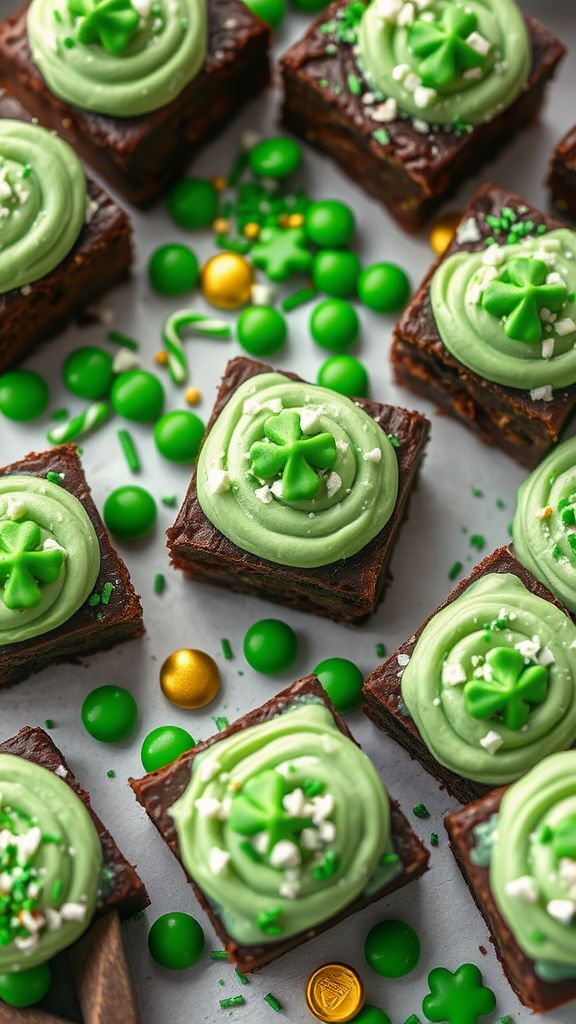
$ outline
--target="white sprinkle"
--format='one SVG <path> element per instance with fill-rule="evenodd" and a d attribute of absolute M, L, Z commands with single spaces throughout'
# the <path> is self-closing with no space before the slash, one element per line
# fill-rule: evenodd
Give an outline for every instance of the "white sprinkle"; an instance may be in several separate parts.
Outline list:
<path fill-rule="evenodd" d="M 481 236 L 479 225 L 473 217 L 469 217 L 458 226 L 456 233 L 456 241 L 461 244 L 470 243 L 474 243 L 480 240 Z"/>
<path fill-rule="evenodd" d="M 547 907 L 548 914 L 560 923 L 564 925 L 570 925 L 576 913 L 576 902 L 568 899 L 555 899 L 548 902 Z"/>
<path fill-rule="evenodd" d="M 546 280 L 546 285 L 565 285 L 565 282 L 561 275 L 557 271 L 553 271 L 547 275 Z"/>
<path fill-rule="evenodd" d="M 231 484 L 231 479 L 228 472 L 213 466 L 207 473 L 207 488 L 210 494 L 214 495 L 224 493 L 230 490 Z"/>
<path fill-rule="evenodd" d="M 220 818 L 222 807 L 221 801 L 208 795 L 205 795 L 198 798 L 195 802 L 195 807 L 201 817 L 207 819 L 211 820 Z"/>
<path fill-rule="evenodd" d="M 556 334 L 561 337 L 568 335 L 576 331 L 576 322 L 570 317 L 566 317 L 556 322 L 555 327 Z"/>
<path fill-rule="evenodd" d="M 302 817 L 303 815 L 306 801 L 302 789 L 298 788 L 284 796 L 282 803 L 284 808 L 291 817 Z"/>
<path fill-rule="evenodd" d="M 388 123 L 396 119 L 398 111 L 397 101 L 393 98 L 389 98 L 384 102 L 375 107 L 368 112 L 371 119 L 379 123 Z"/>
<path fill-rule="evenodd" d="M 543 401 L 548 402 L 553 400 L 553 389 L 551 385 L 544 385 L 530 390 L 530 396 L 533 401 Z"/>
<path fill-rule="evenodd" d="M 550 648 L 544 647 L 538 656 L 537 660 L 540 665 L 546 667 L 550 665 L 555 663 L 555 657 L 553 653 Z"/>
<path fill-rule="evenodd" d="M 255 283 L 251 289 L 251 300 L 253 305 L 260 306 L 264 305 L 265 306 L 270 305 L 273 303 L 275 295 L 275 290 L 271 285 L 260 283 Z"/>
<path fill-rule="evenodd" d="M 255 489 L 254 493 L 256 498 L 264 504 L 270 504 L 273 500 L 273 494 L 269 485 L 265 484 L 262 487 Z"/>
<path fill-rule="evenodd" d="M 64 765 L 60 764 L 56 768 L 53 773 L 63 779 L 67 777 L 68 772 Z"/>
<path fill-rule="evenodd" d="M 541 645 L 539 639 L 535 637 L 531 639 L 527 639 L 520 641 L 515 644 L 515 648 L 525 659 L 535 659 L 540 649 Z"/>
<path fill-rule="evenodd" d="M 323 845 L 319 830 L 315 828 L 304 828 L 300 834 L 300 840 L 302 845 L 306 850 L 313 851 L 317 851 L 321 849 Z"/>
<path fill-rule="evenodd" d="M 462 664 L 454 662 L 445 662 L 443 668 L 442 675 L 442 679 L 445 684 L 450 686 L 459 685 L 466 682 L 467 678 L 467 674 Z"/>
<path fill-rule="evenodd" d="M 396 23 L 401 12 L 405 0 L 376 0 L 376 12 L 379 17 L 386 21 Z"/>
<path fill-rule="evenodd" d="M 395 66 L 392 71 L 392 76 L 393 80 L 398 82 L 402 82 L 410 72 L 410 68 L 408 64 L 403 63 Z"/>
<path fill-rule="evenodd" d="M 113 373 L 118 374 L 140 367 L 141 360 L 138 354 L 126 348 L 120 348 L 114 356 L 112 365 Z"/>
<path fill-rule="evenodd" d="M 363 461 L 367 462 L 371 462 L 377 464 L 381 462 L 382 455 L 381 448 L 376 447 L 367 452 L 363 454 Z"/>
<path fill-rule="evenodd" d="M 462 77 L 466 80 L 480 80 L 483 76 L 483 72 L 480 67 L 476 67 L 465 70 Z"/>
<path fill-rule="evenodd" d="M 300 883 L 294 879 L 287 879 L 281 883 L 279 889 L 279 894 L 286 899 L 295 899 L 299 895 L 301 888 Z"/>
<path fill-rule="evenodd" d="M 300 414 L 300 427 L 303 433 L 310 433 L 317 427 L 320 417 L 320 416 L 323 411 L 320 407 L 305 407 Z"/>
<path fill-rule="evenodd" d="M 532 876 L 526 875 L 510 881 L 506 884 L 505 890 L 507 895 L 527 903 L 536 903 L 538 899 L 538 892 L 535 880 Z"/>
<path fill-rule="evenodd" d="M 218 774 L 221 769 L 220 763 L 215 758 L 209 758 L 207 759 L 202 759 L 199 763 L 199 777 L 201 781 L 205 783 L 210 781 Z"/>
<path fill-rule="evenodd" d="M 276 868 L 295 868 L 299 866 L 301 862 L 301 856 L 298 847 L 294 842 L 287 840 L 281 840 L 275 844 L 270 853 L 270 864 Z"/>
<path fill-rule="evenodd" d="M 400 667 L 406 667 L 409 663 L 410 659 L 410 655 L 406 653 L 401 653 L 397 655 L 397 662 Z"/>
<path fill-rule="evenodd" d="M 494 755 L 504 742 L 503 737 L 497 732 L 491 729 L 484 737 L 480 739 L 480 745 L 490 754 Z"/>
<path fill-rule="evenodd" d="M 505 254 L 502 248 L 497 245 L 493 245 L 486 250 L 482 255 L 482 261 L 485 265 L 492 266 L 496 266 L 502 264 L 505 258 Z"/>
<path fill-rule="evenodd" d="M 332 498 L 340 489 L 342 485 L 342 479 L 338 473 L 331 471 L 326 480 L 326 490 L 328 498 Z"/>
<path fill-rule="evenodd" d="M 60 909 L 61 917 L 63 921 L 83 921 L 86 916 L 87 908 L 85 904 L 74 902 L 70 902 L 62 905 Z"/>
<path fill-rule="evenodd" d="M 466 39 L 466 43 L 476 52 L 482 56 L 486 56 L 489 52 L 491 48 L 490 42 L 478 32 L 472 32 Z"/>
<path fill-rule="evenodd" d="M 152 0 L 132 0 L 132 5 L 140 16 L 140 17 L 145 18 L 150 14 L 152 4 Z"/>
<path fill-rule="evenodd" d="M 228 866 L 230 859 L 230 853 L 218 847 L 215 846 L 210 849 L 209 856 L 209 866 L 212 873 L 217 876 L 222 875 Z"/>
<path fill-rule="evenodd" d="M 324 821 L 320 823 L 319 828 L 320 836 L 324 844 L 328 844 L 334 842 L 336 835 L 336 827 L 334 822 L 330 821 Z"/>
<path fill-rule="evenodd" d="M 262 407 L 259 401 L 252 397 L 245 400 L 243 404 L 243 414 L 248 415 L 255 415 L 261 411 Z"/>
<path fill-rule="evenodd" d="M 27 510 L 24 502 L 20 499 L 16 499 L 10 496 L 7 501 L 6 512 L 7 517 L 12 520 L 19 520 L 25 515 Z"/>
<path fill-rule="evenodd" d="M 420 109 L 426 109 L 430 107 L 437 98 L 437 91 L 431 88 L 420 85 L 414 88 L 414 101 L 416 106 Z"/>
<path fill-rule="evenodd" d="M 545 359 L 549 359 L 553 356 L 554 352 L 555 343 L 554 338 L 547 338 L 542 343 L 542 357 Z"/>

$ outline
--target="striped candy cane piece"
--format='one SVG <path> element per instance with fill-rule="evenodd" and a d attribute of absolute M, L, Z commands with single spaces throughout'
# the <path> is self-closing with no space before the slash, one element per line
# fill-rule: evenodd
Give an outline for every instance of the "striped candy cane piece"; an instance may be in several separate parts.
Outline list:
<path fill-rule="evenodd" d="M 164 323 L 162 330 L 162 338 L 168 357 L 168 367 L 171 378 L 177 384 L 182 384 L 187 380 L 189 369 L 182 339 L 182 334 L 186 329 L 196 335 L 227 340 L 231 338 L 232 334 L 231 327 L 226 321 L 220 320 L 186 309 L 182 309 L 170 314 Z"/>
<path fill-rule="evenodd" d="M 54 427 L 47 434 L 48 441 L 53 445 L 70 442 L 85 436 L 106 421 L 110 415 L 110 408 L 105 402 L 96 402 L 88 407 L 84 412 L 64 423 Z"/>

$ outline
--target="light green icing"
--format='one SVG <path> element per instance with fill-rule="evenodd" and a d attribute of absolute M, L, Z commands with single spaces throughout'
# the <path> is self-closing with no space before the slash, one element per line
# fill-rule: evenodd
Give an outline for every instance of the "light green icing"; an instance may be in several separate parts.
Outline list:
<path fill-rule="evenodd" d="M 15 475 L 0 478 L 0 615 L 0 645 L 17 643 L 46 633 L 70 619 L 92 592 L 100 567 L 100 548 L 93 525 L 82 504 L 63 486 L 59 486 L 43 478 L 29 475 Z M 22 527 L 38 544 L 36 550 L 26 553 L 41 557 L 43 551 L 60 550 L 60 570 L 55 578 L 37 574 L 38 561 L 33 558 L 23 563 L 15 558 L 21 532 L 15 528 Z M 5 599 L 19 580 L 14 578 L 15 570 L 25 582 L 25 593 L 37 592 L 34 600 L 16 602 L 9 597 Z M 40 530 L 31 530 L 27 524 L 34 524 Z"/>
<path fill-rule="evenodd" d="M 514 550 L 518 559 L 572 611 L 576 613 L 576 439 L 572 438 L 557 446 L 526 479 L 519 489 L 513 525 Z"/>
<path fill-rule="evenodd" d="M 568 751 L 547 758 L 507 791 L 503 798 L 499 814 L 498 831 L 492 857 L 490 884 L 496 903 L 524 953 L 535 961 L 545 977 L 551 981 L 576 976 L 576 857 L 568 858 L 558 857 L 555 847 L 554 834 L 559 825 L 576 814 L 576 752 Z M 525 883 L 518 890 L 517 879 L 527 879 L 532 889 L 531 893 L 525 891 Z M 559 919 L 574 904 L 574 916 L 563 921 Z"/>
<path fill-rule="evenodd" d="M 32 0 L 28 13 L 28 34 L 33 58 L 53 93 L 75 106 L 117 117 L 131 117 L 155 110 L 172 102 L 197 75 L 205 60 L 207 37 L 206 0 L 141 0 L 134 4 L 141 16 L 139 28 L 121 52 L 111 52 L 96 35 L 94 42 L 85 42 L 85 18 L 71 11 L 66 0 Z M 73 11 L 79 9 L 79 4 L 72 4 Z"/>
<path fill-rule="evenodd" d="M 212 427 L 200 455 L 197 474 L 198 499 L 207 518 L 238 547 L 276 563 L 300 567 L 313 567 L 335 562 L 359 552 L 386 525 L 394 509 L 398 491 L 398 470 L 395 450 L 380 426 L 353 402 L 331 390 L 291 380 L 279 373 L 265 373 L 252 378 L 238 388 Z M 331 469 L 316 468 L 320 486 L 316 497 L 289 501 L 281 489 L 287 460 L 281 459 L 275 478 L 258 479 L 252 474 L 250 453 L 260 452 L 267 423 L 274 422 L 285 409 L 299 414 L 305 437 L 327 434 L 335 440 L 336 460 Z M 307 447 L 297 449 L 298 458 Z"/>
<path fill-rule="evenodd" d="M 480 822 L 473 830 L 474 844 L 470 850 L 470 859 L 473 864 L 480 867 L 487 867 L 491 864 L 492 855 L 498 824 L 498 815 L 494 814 L 484 822 Z"/>
<path fill-rule="evenodd" d="M 536 392 L 532 397 L 545 400 L 551 398 L 551 389 L 576 384 L 576 233 L 567 229 L 558 229 L 538 238 L 528 237 L 516 244 L 493 246 L 477 252 L 459 251 L 440 263 L 431 281 L 431 298 L 433 313 L 442 341 L 451 354 L 462 364 L 485 379 L 507 386 L 527 390 L 544 389 L 543 393 Z M 507 334 L 508 318 L 495 316 L 483 307 L 483 297 L 497 280 L 505 280 L 510 262 L 520 258 L 545 263 L 553 283 L 557 279 L 565 285 L 566 300 L 556 312 L 539 308 L 538 313 L 542 320 L 542 331 L 539 340 L 527 341 Z M 538 295 L 532 295 L 535 305 L 539 303 Z"/>
<path fill-rule="evenodd" d="M 531 67 L 531 48 L 525 21 L 515 0 L 441 0 L 417 5 L 395 0 L 372 0 L 363 16 L 359 30 L 360 61 L 369 82 L 383 98 L 392 98 L 397 101 L 400 112 L 429 123 L 445 125 L 476 124 L 490 120 L 514 101 L 525 86 Z"/>
<path fill-rule="evenodd" d="M 82 165 L 71 148 L 54 134 L 35 125 L 4 118 L 0 123 L 0 293 L 35 282 L 53 270 L 71 251 L 84 224 L 86 212 L 86 182 Z"/>
<path fill-rule="evenodd" d="M 433 617 L 423 631 L 402 676 L 402 695 L 426 745 L 437 761 L 460 776 L 489 785 L 498 785 L 517 779 L 546 755 L 569 747 L 576 738 L 576 626 L 559 608 L 529 592 L 514 574 L 488 574 L 467 588 L 462 595 Z M 527 723 L 521 728 L 507 728 L 499 712 L 482 719 L 471 716 L 468 708 L 467 689 L 483 680 L 487 689 L 494 686 L 486 656 L 496 648 L 517 648 L 524 654 L 527 666 L 541 664 L 547 667 L 547 697 L 540 703 L 531 705 Z"/>
<path fill-rule="evenodd" d="M 374 883 L 383 868 L 387 878 L 399 865 L 391 844 L 389 798 L 371 762 L 355 743 L 341 733 L 327 708 L 319 703 L 308 703 L 291 708 L 268 721 L 242 730 L 218 742 L 195 759 L 191 782 L 169 813 L 174 817 L 182 860 L 189 874 L 215 905 L 228 933 L 240 944 L 258 945 L 294 935 L 316 926 L 345 908 Z M 290 838 L 300 862 L 291 868 L 273 867 L 275 840 Z M 227 854 L 224 868 L 215 870 L 215 851 Z M 282 796 L 274 814 L 272 794 L 279 785 Z M 303 828 L 313 835 L 309 844 Z M 317 792 L 315 797 L 302 796 L 307 792 Z"/>
<path fill-rule="evenodd" d="M 26 887 L 31 903 L 32 928 L 29 919 L 20 919 L 19 935 L 15 933 L 14 920 L 0 914 L 0 929 L 9 931 L 9 942 L 0 944 L 0 972 L 7 972 L 29 968 L 48 960 L 77 940 L 89 925 L 96 906 L 97 890 L 102 861 L 102 849 L 96 828 L 83 803 L 67 783 L 52 772 L 20 757 L 0 754 L 0 846 L 2 899 L 8 897 L 16 907 L 19 867 L 23 867 Z M 11 852 L 13 835 L 22 837 L 17 855 Z"/>

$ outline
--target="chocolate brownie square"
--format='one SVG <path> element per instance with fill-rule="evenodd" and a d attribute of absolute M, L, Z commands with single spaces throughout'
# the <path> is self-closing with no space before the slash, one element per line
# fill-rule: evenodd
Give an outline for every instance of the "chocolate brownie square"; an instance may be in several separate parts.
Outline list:
<path fill-rule="evenodd" d="M 244 972 L 256 970 L 326 930 L 344 919 L 422 875 L 427 870 L 429 854 L 413 832 L 396 802 L 391 800 L 391 839 L 398 871 L 375 891 L 370 890 L 360 894 L 347 906 L 319 924 L 296 935 L 282 938 L 262 945 L 241 945 L 227 931 L 222 920 L 222 914 L 186 870 L 171 808 L 187 788 L 192 776 L 196 757 L 231 737 L 240 736 L 243 730 L 269 722 L 297 707 L 301 709 L 312 703 L 328 709 L 339 732 L 354 742 L 343 717 L 335 712 L 323 689 L 315 677 L 309 676 L 296 682 L 260 707 L 246 714 L 220 733 L 180 756 L 175 762 L 141 778 L 129 780 L 135 794 L 165 841 L 183 866 L 198 901 L 207 914 L 230 959 Z M 284 756 L 289 758 L 288 747 L 283 746 Z M 319 748 L 321 737 L 316 733 Z"/>
<path fill-rule="evenodd" d="M 552 200 L 557 210 L 572 217 L 576 217 L 576 126 L 573 126 L 560 141 L 553 152 L 547 182 L 552 194 Z"/>
<path fill-rule="evenodd" d="M 495 227 L 505 209 L 514 211 L 518 222 L 527 222 L 535 233 L 541 226 L 548 232 L 566 225 L 538 210 L 513 193 L 486 183 L 471 201 L 449 248 L 434 264 L 401 317 L 394 331 L 391 356 L 395 378 L 398 384 L 435 402 L 441 410 L 448 413 L 475 432 L 484 443 L 501 448 L 524 466 L 531 467 L 538 463 L 551 445 L 558 441 L 576 406 L 576 386 L 554 388 L 551 400 L 543 400 L 530 392 L 493 383 L 470 370 L 450 353 L 441 338 L 431 305 L 431 280 L 436 270 L 454 253 L 483 251 L 488 239 L 495 238 L 498 244 L 506 244 L 510 229 Z"/>
<path fill-rule="evenodd" d="M 283 117 L 286 126 L 331 157 L 351 179 L 384 204 L 402 227 L 409 232 L 418 230 L 435 209 L 468 175 L 477 173 L 479 165 L 535 117 L 541 105 L 545 89 L 565 51 L 561 42 L 535 18 L 525 17 L 532 53 L 532 66 L 524 89 L 513 103 L 490 120 L 460 131 L 444 126 L 432 126 L 416 119 L 391 115 L 378 121 L 379 113 L 367 99 L 374 95 L 357 58 L 356 36 L 346 31 L 352 6 L 345 0 L 337 0 L 314 21 L 303 37 L 281 59 L 281 69 L 285 93 Z M 328 26 L 340 20 L 343 27 L 335 42 Z"/>
<path fill-rule="evenodd" d="M 271 31 L 239 0 L 208 0 L 208 41 L 204 67 L 172 102 L 148 113 L 137 116 L 113 117 L 75 107 L 60 99 L 50 91 L 32 58 L 26 26 L 28 4 L 8 18 L 0 27 L 0 81 L 43 126 L 56 130 L 94 170 L 135 205 L 148 206 L 179 178 L 202 145 L 217 134 L 242 107 L 268 85 L 270 76 L 268 53 Z"/>
<path fill-rule="evenodd" d="M 402 521 L 406 517 L 410 498 L 415 487 L 429 432 L 429 423 L 422 414 L 362 399 L 356 403 L 395 441 L 400 484 L 395 507 L 385 527 L 358 552 L 350 557 L 313 568 L 297 568 L 272 562 L 241 549 L 216 529 L 205 515 L 199 503 L 195 473 L 174 526 L 168 532 L 168 544 L 173 564 L 193 579 L 237 591 L 256 595 L 349 624 L 358 624 L 374 612 L 390 580 L 389 565 Z M 272 372 L 269 366 L 241 357 L 233 360 L 227 366 L 207 428 L 206 438 L 220 414 L 240 386 L 257 375 Z M 300 379 L 291 374 L 283 374 L 290 381 Z"/>
<path fill-rule="evenodd" d="M 61 446 L 44 453 L 31 453 L 22 460 L 0 469 L 0 500 L 8 494 L 7 502 L 21 500 L 22 494 L 11 500 L 9 489 L 2 490 L 3 482 L 12 475 L 23 475 L 55 482 L 80 502 L 95 532 L 99 551 L 100 567 L 90 596 L 66 621 L 42 634 L 17 642 L 0 644 L 0 687 L 11 686 L 55 662 L 76 660 L 96 651 L 107 649 L 119 643 L 142 635 L 144 630 L 140 600 L 134 589 L 126 566 L 113 547 L 98 511 L 91 497 L 77 451 L 73 446 Z M 4 500 L 2 511 L 8 515 L 8 508 Z M 25 498 L 22 515 L 25 516 Z"/>

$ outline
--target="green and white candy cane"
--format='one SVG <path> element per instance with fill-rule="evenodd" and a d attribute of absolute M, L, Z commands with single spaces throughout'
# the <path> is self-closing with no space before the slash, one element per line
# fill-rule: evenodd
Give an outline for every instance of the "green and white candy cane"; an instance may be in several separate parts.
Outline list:
<path fill-rule="evenodd" d="M 51 428 L 47 435 L 48 442 L 54 445 L 69 443 L 70 441 L 77 440 L 85 436 L 107 421 L 110 416 L 110 408 L 105 402 L 96 402 L 91 405 L 82 413 L 63 423 Z"/>
<path fill-rule="evenodd" d="M 182 309 L 174 312 L 167 317 L 162 328 L 162 335 L 164 346 L 168 356 L 168 367 L 171 378 L 177 384 L 183 384 L 188 378 L 189 368 L 182 338 L 182 333 L 189 332 L 202 337 L 214 338 L 228 340 L 232 335 L 231 327 L 227 322 L 186 309 Z"/>

